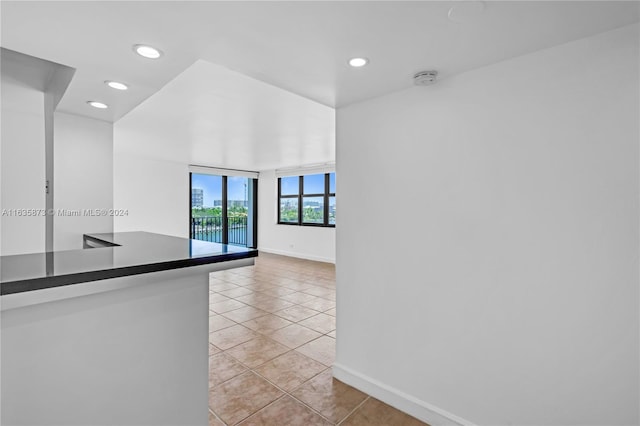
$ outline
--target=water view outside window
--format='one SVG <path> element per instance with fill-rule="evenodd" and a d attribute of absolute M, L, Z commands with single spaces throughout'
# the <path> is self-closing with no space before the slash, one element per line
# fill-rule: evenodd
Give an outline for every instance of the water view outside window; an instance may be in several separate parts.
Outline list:
<path fill-rule="evenodd" d="M 251 184 L 250 179 L 243 177 L 232 177 L 192 173 L 191 178 L 192 193 L 191 214 L 191 238 L 200 240 L 223 243 L 247 246 L 247 225 L 249 206 L 248 186 Z M 226 187 L 226 198 L 223 203 L 223 195 Z"/>

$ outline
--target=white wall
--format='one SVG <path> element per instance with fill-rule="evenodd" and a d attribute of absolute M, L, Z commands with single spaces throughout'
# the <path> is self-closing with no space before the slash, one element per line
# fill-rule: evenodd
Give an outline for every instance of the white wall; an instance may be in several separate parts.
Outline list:
<path fill-rule="evenodd" d="M 1 162 L 1 196 L 0 206 L 4 213 L 1 217 L 0 232 L 0 254 L 7 255 L 45 251 L 45 217 L 42 213 L 45 208 L 45 140 L 44 117 L 45 111 L 43 91 L 28 86 L 3 72 L 1 86 Z M 13 209 L 36 209 L 38 214 L 31 216 L 14 216 Z"/>
<path fill-rule="evenodd" d="M 84 233 L 113 232 L 113 217 L 109 212 L 113 207 L 113 127 L 111 123 L 64 113 L 56 112 L 54 116 L 54 209 L 58 212 L 54 217 L 54 250 L 82 249 L 82 237 Z M 107 210 L 107 215 L 100 212 L 95 216 L 88 214 L 87 209 L 95 211 Z M 69 211 L 72 215 L 79 212 L 79 216 L 66 215 Z"/>
<path fill-rule="evenodd" d="M 340 231 L 337 237 L 337 349 L 335 375 L 436 424 L 438 409 L 482 425 L 639 424 L 638 222 L 639 212 L 639 30 L 635 25 L 475 70 L 424 88 L 414 88 L 340 109 L 337 115 L 337 164 L 340 177 Z M 396 232 L 395 213 L 411 217 L 403 232 Z M 380 209 L 380 199 L 386 196 L 390 205 Z"/>
<path fill-rule="evenodd" d="M 118 210 L 125 209 L 129 214 L 125 216 L 114 217 L 114 227 L 117 232 L 136 231 L 146 231 L 188 238 L 189 234 L 189 178 L 188 161 L 176 162 L 155 158 L 143 154 L 125 153 L 118 150 L 114 156 L 114 208 Z M 116 123 L 115 132 L 115 141 L 125 142 L 133 140 L 126 138 L 118 138 L 120 134 Z M 114 146 L 122 148 L 121 143 Z"/>
<path fill-rule="evenodd" d="M 277 220 L 278 201 L 277 196 L 277 179 L 274 170 L 260 172 L 258 186 L 259 197 L 258 202 L 258 249 L 267 252 L 319 261 L 335 263 L 336 228 L 329 228 L 302 226 L 278 225 Z"/>

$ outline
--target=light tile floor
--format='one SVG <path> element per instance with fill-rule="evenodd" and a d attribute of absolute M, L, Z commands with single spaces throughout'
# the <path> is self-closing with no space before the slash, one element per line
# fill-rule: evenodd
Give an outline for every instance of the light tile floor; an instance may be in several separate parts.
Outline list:
<path fill-rule="evenodd" d="M 423 423 L 333 378 L 330 367 L 335 360 L 335 265 L 261 253 L 254 266 L 212 273 L 210 277 L 209 425 L 266 425 L 281 426 L 344 425 L 417 426 Z"/>

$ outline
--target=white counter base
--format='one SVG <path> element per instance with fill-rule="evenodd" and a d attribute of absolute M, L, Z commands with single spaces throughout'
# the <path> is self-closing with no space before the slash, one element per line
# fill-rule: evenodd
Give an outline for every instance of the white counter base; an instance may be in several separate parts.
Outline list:
<path fill-rule="evenodd" d="M 208 272 L 253 264 L 253 258 L 234 261 L 112 279 L 84 284 L 24 293 L 21 298 L 6 299 L 2 306 L 0 345 L 1 403 L 0 422 L 5 425 L 208 425 L 208 305 L 209 295 Z"/>

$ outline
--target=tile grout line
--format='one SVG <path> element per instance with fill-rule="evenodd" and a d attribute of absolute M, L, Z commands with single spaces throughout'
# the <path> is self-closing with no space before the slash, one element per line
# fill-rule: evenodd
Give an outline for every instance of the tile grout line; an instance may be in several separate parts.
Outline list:
<path fill-rule="evenodd" d="M 342 424 L 345 421 L 353 414 L 363 405 L 371 398 L 371 396 L 367 394 L 367 397 L 350 412 L 340 421 L 336 423 L 336 426 L 338 426 Z"/>
<path fill-rule="evenodd" d="M 223 425 L 228 426 L 226 422 L 225 422 L 219 417 L 217 413 L 209 407 L 209 412 L 212 413 L 215 418 L 223 424 Z"/>
<path fill-rule="evenodd" d="M 255 367 L 251 367 L 240 360 L 233 355 L 227 352 L 254 339 L 249 340 L 238 344 L 227 349 L 221 349 L 214 345 L 213 345 L 221 351 L 207 357 L 210 358 L 222 354 L 226 355 L 246 369 L 245 371 L 214 385 L 213 387 L 217 387 L 250 371 L 263 378 L 275 386 L 280 389 L 275 383 L 273 383 L 255 370 L 274 360 L 291 352 L 295 352 L 300 355 L 316 362 L 326 367 L 322 372 L 332 367 L 326 365 L 324 363 L 297 351 L 298 348 L 318 339 L 324 335 L 317 337 L 294 348 L 291 348 L 283 344 L 272 339 L 265 335 L 262 335 L 257 337 L 263 337 L 273 341 L 275 343 L 285 346 L 288 350 L 270 359 Z M 321 373 L 319 373 L 304 381 L 306 382 Z M 283 392 L 287 392 L 285 390 L 281 389 Z"/>
<path fill-rule="evenodd" d="M 215 313 L 216 316 L 221 316 L 230 321 L 234 322 L 235 324 L 218 329 L 208 333 L 210 334 L 232 327 L 235 325 L 240 325 L 253 331 L 261 334 L 267 336 L 266 334 L 259 331 L 254 330 L 244 325 L 244 323 L 269 315 L 274 315 L 282 319 L 283 319 L 293 323 L 272 331 L 274 332 L 287 327 L 291 325 L 296 324 L 306 328 L 307 329 L 321 334 L 322 335 L 326 335 L 336 330 L 335 328 L 327 332 L 323 332 L 309 327 L 305 325 L 300 323 L 310 318 L 312 318 L 320 314 L 324 314 L 335 318 L 335 316 L 330 315 L 323 312 L 319 312 L 316 314 L 306 318 L 300 320 L 296 322 L 278 315 L 275 312 L 271 313 L 268 312 L 264 315 L 257 317 L 241 322 L 237 322 L 234 320 L 225 316 L 224 317 L 224 313 L 216 313 L 214 311 L 210 311 Z M 209 315 L 210 318 L 214 315 Z M 227 313 L 233 311 L 228 311 Z"/>
<path fill-rule="evenodd" d="M 334 339 L 332 336 L 328 336 L 328 334 L 336 330 L 333 330 L 327 333 L 321 333 L 306 327 L 305 328 L 320 334 L 320 335 L 309 340 L 299 345 L 292 348 L 289 346 L 280 342 L 279 342 L 268 335 L 251 329 L 239 323 L 235 323 L 237 324 L 215 331 L 218 331 L 233 327 L 236 325 L 240 325 L 259 335 L 250 339 L 225 349 L 220 348 L 210 341 L 209 340 L 209 344 L 217 348 L 222 352 L 226 352 L 257 338 L 265 338 L 286 347 L 291 350 L 296 350 L 305 345 L 319 339 L 324 336 Z M 289 326 L 289 325 L 273 331 L 275 332 L 281 330 Z M 322 362 L 315 359 L 306 355 L 305 356 L 323 364 Z"/>
<path fill-rule="evenodd" d="M 229 354 L 225 354 L 235 360 L 244 367 L 248 369 L 247 370 L 237 375 L 215 385 L 209 389 L 215 388 L 235 379 L 240 376 L 248 373 L 252 373 L 261 378 L 284 394 L 275 400 L 257 410 L 241 420 L 237 424 L 243 421 L 269 406 L 270 405 L 278 400 L 282 399 L 284 396 L 288 396 L 311 410 L 330 423 L 336 424 L 315 409 L 299 399 L 292 394 L 291 393 L 302 386 L 310 380 L 311 380 L 324 372 L 332 367 L 321 363 L 325 368 L 319 372 L 308 378 L 294 388 L 290 391 L 287 391 L 276 384 L 255 370 L 256 369 L 270 362 L 274 359 L 284 355 L 295 350 L 296 349 L 290 349 L 290 350 L 254 368 L 249 367 Z M 219 417 L 211 407 L 208 408 L 221 420 Z M 228 423 L 222 422 L 226 425 Z"/>
<path fill-rule="evenodd" d="M 319 337 L 296 347 L 295 348 L 291 348 L 272 339 L 274 342 L 286 347 L 288 350 L 270 359 L 255 367 L 251 367 L 240 360 L 233 355 L 226 352 L 250 341 L 241 343 L 235 346 L 212 355 L 208 358 L 221 354 L 224 354 L 232 359 L 248 370 L 254 371 L 258 375 L 271 383 L 267 378 L 263 376 L 255 370 L 271 362 L 276 359 L 292 352 L 295 352 L 299 355 L 316 362 L 326 367 L 323 371 L 333 367 L 328 365 L 296 350 L 297 349 L 321 337 L 320 335 Z M 214 386 L 218 386 L 242 374 L 247 373 L 245 372 L 241 373 Z M 317 375 L 316 375 L 306 380 L 309 380 Z M 279 387 L 275 383 L 274 386 Z"/>
<path fill-rule="evenodd" d="M 274 400 L 270 402 L 266 405 L 260 408 L 246 417 L 235 423 L 234 424 L 233 426 L 235 426 L 243 422 L 248 419 L 257 414 L 261 411 L 265 409 L 278 401 L 286 396 L 286 394 L 283 394 Z"/>
<path fill-rule="evenodd" d="M 285 394 L 277 399 L 281 399 L 285 396 L 288 396 L 297 402 L 301 404 L 320 416 L 321 417 L 331 423 L 335 423 L 328 419 L 318 411 L 303 401 L 302 401 L 290 393 L 294 391 L 302 386 L 306 383 L 324 372 L 331 367 L 327 367 L 318 373 L 312 376 L 292 389 L 291 391 L 287 391 L 283 389 L 279 386 L 257 372 L 254 373 L 262 378 Z M 256 413 L 260 411 L 259 409 Z"/>

